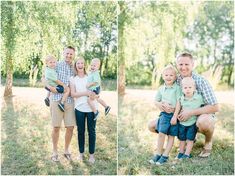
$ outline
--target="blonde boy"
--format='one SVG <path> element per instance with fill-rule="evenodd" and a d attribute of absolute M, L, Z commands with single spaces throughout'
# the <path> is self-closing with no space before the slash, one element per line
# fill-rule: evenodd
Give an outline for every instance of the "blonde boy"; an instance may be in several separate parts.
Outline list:
<path fill-rule="evenodd" d="M 94 92 L 94 94 L 88 98 L 88 103 L 90 106 L 94 114 L 94 120 L 96 120 L 98 118 L 99 112 L 96 108 L 93 101 L 95 98 L 105 109 L 105 114 L 106 116 L 109 112 L 111 108 L 110 106 L 107 106 L 105 102 L 98 96 L 100 93 L 101 80 L 99 72 L 100 64 L 100 60 L 97 58 L 93 58 L 95 59 L 92 59 L 90 67 L 90 73 L 88 75 L 88 79 L 87 88 L 93 92 Z"/>
<path fill-rule="evenodd" d="M 181 83 L 182 91 L 184 95 L 182 95 L 176 105 L 176 107 L 173 118 L 177 118 L 178 115 L 181 109 L 184 110 L 191 110 L 199 108 L 204 104 L 202 96 L 196 92 L 196 88 L 195 81 L 190 77 L 184 77 Z M 196 136 L 197 130 L 196 123 L 197 117 L 195 116 L 191 116 L 188 120 L 179 122 L 179 130 L 178 137 L 180 141 L 180 145 L 179 147 L 180 149 L 176 159 L 186 159 L 191 157 L 190 153 L 193 147 L 194 140 Z"/>
<path fill-rule="evenodd" d="M 162 73 L 162 77 L 164 81 L 164 85 L 160 87 L 156 95 L 155 99 L 155 103 L 158 108 L 162 111 L 160 114 L 158 121 L 155 128 L 156 132 L 159 133 L 157 143 L 157 153 L 150 161 L 150 163 L 160 165 L 165 163 L 168 161 L 168 157 L 169 153 L 170 152 L 174 142 L 174 137 L 178 135 L 178 130 L 177 117 L 173 117 L 173 113 L 171 113 L 163 111 L 163 107 L 167 105 L 169 105 L 173 108 L 175 108 L 176 104 L 177 101 L 181 94 L 180 86 L 177 85 L 175 81 L 176 79 L 176 72 L 175 68 L 171 65 L 167 65 L 163 70 Z M 168 135 L 168 139 L 166 148 L 164 152 L 162 152 L 164 144 L 165 138 Z"/>
<path fill-rule="evenodd" d="M 64 103 L 66 100 L 69 94 L 69 87 L 65 85 L 62 81 L 58 80 L 57 74 L 55 69 L 56 67 L 57 62 L 55 57 L 51 55 L 48 55 L 45 60 L 46 64 L 45 73 L 45 80 L 46 78 L 48 85 L 44 88 L 47 90 L 48 90 L 47 96 L 45 100 L 44 100 L 46 105 L 49 106 L 50 106 L 50 99 L 49 101 L 50 92 L 55 93 L 63 93 L 63 96 L 60 103 L 58 105 L 59 109 L 63 112 L 64 112 Z"/>

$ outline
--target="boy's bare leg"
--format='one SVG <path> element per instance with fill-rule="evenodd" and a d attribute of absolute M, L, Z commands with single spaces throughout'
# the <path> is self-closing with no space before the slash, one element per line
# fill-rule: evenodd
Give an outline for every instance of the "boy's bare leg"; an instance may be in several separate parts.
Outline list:
<path fill-rule="evenodd" d="M 185 153 L 185 149 L 186 141 L 180 141 L 179 148 L 179 153 Z"/>
<path fill-rule="evenodd" d="M 193 147 L 194 141 L 188 140 L 185 142 L 187 143 L 186 148 L 185 155 L 188 155 L 189 156 Z"/>
<path fill-rule="evenodd" d="M 66 100 L 69 95 L 70 91 L 71 90 L 67 87 L 64 91 L 63 98 L 62 96 L 61 103 L 64 104 Z"/>
<path fill-rule="evenodd" d="M 155 133 L 157 133 L 155 129 L 157 122 L 158 121 L 154 119 L 154 120 L 149 121 L 148 126 L 149 131 Z"/>
<path fill-rule="evenodd" d="M 168 135 L 168 139 L 166 148 L 163 154 L 163 156 L 168 156 L 170 151 L 171 151 L 174 141 L 174 136 L 172 136 Z"/>
<path fill-rule="evenodd" d="M 49 98 L 50 96 L 50 91 L 47 91 L 47 95 L 46 98 Z"/>
<path fill-rule="evenodd" d="M 166 135 L 160 132 L 159 133 L 157 143 L 157 155 L 161 155 L 162 153 L 163 148 L 164 144 L 165 138 Z"/>
<path fill-rule="evenodd" d="M 97 98 L 97 100 L 105 109 L 107 106 L 107 105 L 104 100 L 100 99 L 102 98 Z"/>

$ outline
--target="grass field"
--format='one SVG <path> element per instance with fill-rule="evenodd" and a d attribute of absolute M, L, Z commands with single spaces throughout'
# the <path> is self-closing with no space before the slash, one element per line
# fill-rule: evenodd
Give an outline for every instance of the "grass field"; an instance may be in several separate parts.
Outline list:
<path fill-rule="evenodd" d="M 204 137 L 201 133 L 197 135 L 197 141 L 195 144 L 192 152 L 193 158 L 186 161 L 176 162 L 174 159 L 177 153 L 178 143 L 177 139 L 170 155 L 170 161 L 166 165 L 160 166 L 152 165 L 148 163 L 149 160 L 156 151 L 156 145 L 157 135 L 148 131 L 147 126 L 149 120 L 156 118 L 159 113 L 156 109 L 153 104 L 154 91 L 142 90 L 129 90 L 127 89 L 124 97 L 119 99 L 119 105 L 118 130 L 119 134 L 118 139 L 118 174 L 123 175 L 180 175 L 234 175 L 234 105 L 233 103 L 234 95 L 232 91 L 226 92 L 217 92 L 216 94 L 220 103 L 220 111 L 217 116 L 216 128 L 213 139 L 214 139 L 212 155 L 208 158 L 203 159 L 198 157 L 198 155 L 203 147 Z"/>
<path fill-rule="evenodd" d="M 97 141 L 95 157 L 96 157 L 96 161 L 94 165 L 90 165 L 88 162 L 88 144 L 86 143 L 85 156 L 85 162 L 79 162 L 75 159 L 78 153 L 77 138 L 77 133 L 75 128 L 70 148 L 73 160 L 72 162 L 67 161 L 63 156 L 64 134 L 66 129 L 62 128 L 59 141 L 59 155 L 60 161 L 59 163 L 55 163 L 50 160 L 52 148 L 51 137 L 51 124 L 49 108 L 45 106 L 43 101 L 46 91 L 41 88 L 24 88 L 14 87 L 13 90 L 14 97 L 4 99 L 1 97 L 2 102 L 1 113 L 1 175 L 8 175 L 79 175 L 113 175 L 117 174 L 117 123 L 116 119 L 117 115 L 117 109 L 115 101 L 117 102 L 116 93 L 111 91 L 102 92 L 102 96 L 104 100 L 111 104 L 112 108 L 108 117 L 104 117 L 103 109 L 101 109 L 101 115 L 98 120 L 97 125 Z M 87 142 L 88 137 L 86 134 L 86 142 Z"/>

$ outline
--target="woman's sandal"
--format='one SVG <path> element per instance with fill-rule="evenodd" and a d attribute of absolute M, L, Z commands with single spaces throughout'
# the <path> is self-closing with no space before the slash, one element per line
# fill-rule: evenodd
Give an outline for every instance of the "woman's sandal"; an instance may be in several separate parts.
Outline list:
<path fill-rule="evenodd" d="M 51 158 L 52 161 L 55 162 L 59 162 L 58 155 L 53 155 Z"/>
<path fill-rule="evenodd" d="M 69 153 L 64 153 L 64 157 L 68 160 L 71 161 L 69 160 L 73 160 L 71 158 L 71 154 Z"/>
<path fill-rule="evenodd" d="M 211 153 L 211 149 L 206 149 L 204 147 L 202 151 L 199 155 L 199 157 L 205 158 L 210 156 Z"/>

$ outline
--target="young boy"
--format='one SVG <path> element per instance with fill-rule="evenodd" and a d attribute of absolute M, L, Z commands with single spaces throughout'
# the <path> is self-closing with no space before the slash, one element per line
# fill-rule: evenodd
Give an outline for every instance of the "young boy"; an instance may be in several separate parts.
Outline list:
<path fill-rule="evenodd" d="M 88 103 L 93 111 L 95 116 L 94 120 L 96 120 L 98 117 L 99 113 L 94 104 L 94 99 L 96 99 L 105 109 L 105 114 L 106 116 L 109 112 L 111 108 L 110 106 L 107 106 L 105 102 L 98 96 L 100 93 L 101 80 L 99 72 L 100 62 L 101 61 L 97 58 L 93 58 L 95 59 L 92 59 L 90 67 L 90 73 L 88 75 L 88 79 L 87 88 L 93 92 L 94 92 L 94 95 L 89 97 L 88 99 Z"/>
<path fill-rule="evenodd" d="M 157 153 L 150 161 L 150 163 L 159 165 L 163 164 L 168 161 L 168 157 L 169 153 L 170 152 L 174 142 L 174 137 L 178 135 L 178 132 L 177 117 L 173 117 L 173 113 L 161 112 L 156 127 L 156 131 L 159 133 L 157 143 Z M 169 65 L 164 68 L 162 73 L 162 77 L 164 81 L 164 85 L 160 87 L 156 95 L 155 99 L 155 103 L 158 108 L 162 110 L 162 107 L 166 104 L 170 105 L 173 109 L 175 106 L 177 101 L 180 97 L 181 95 L 181 91 L 180 86 L 177 85 L 175 81 L 176 79 L 176 71 L 174 67 L 170 65 Z M 166 148 L 164 152 L 162 152 L 166 134 L 168 137 L 168 139 Z"/>
<path fill-rule="evenodd" d="M 63 112 L 64 112 L 64 103 L 66 100 L 69 94 L 69 87 L 66 86 L 62 81 L 58 80 L 56 70 L 55 72 L 56 63 L 56 59 L 54 56 L 50 55 L 48 56 L 47 56 L 45 60 L 46 64 L 45 73 L 45 79 L 47 80 L 48 84 L 45 88 L 47 90 L 48 90 L 47 96 L 45 100 L 44 100 L 46 105 L 49 106 L 50 106 L 50 99 L 49 101 L 50 92 L 57 93 L 64 93 L 60 103 L 58 105 L 59 109 Z"/>
<path fill-rule="evenodd" d="M 196 89 L 195 82 L 191 77 L 184 77 L 181 83 L 182 91 L 184 95 L 182 95 L 176 105 L 176 108 L 174 113 L 173 118 L 177 117 L 182 107 L 182 110 L 186 109 L 190 110 L 191 109 L 195 109 L 200 107 L 204 104 L 203 99 L 203 98 L 200 94 L 196 93 Z M 194 141 L 197 131 L 196 123 L 197 117 L 193 116 L 188 119 L 188 120 L 180 122 L 178 125 L 179 126 L 179 130 L 178 137 L 180 141 L 179 152 L 176 158 L 177 159 L 182 159 L 191 158 L 190 154 L 193 146 Z"/>

